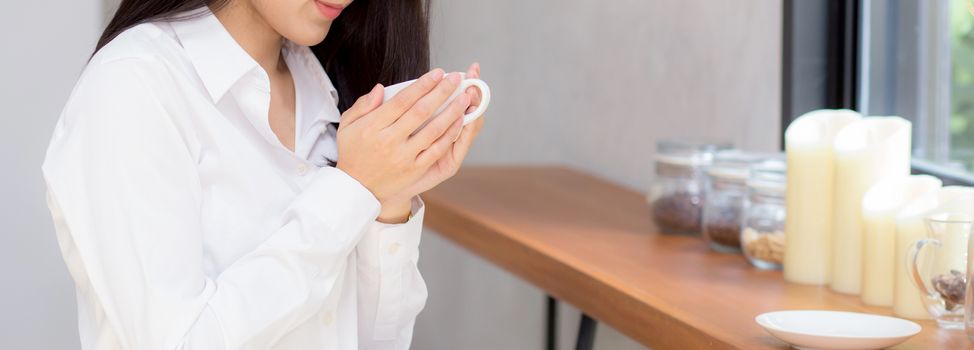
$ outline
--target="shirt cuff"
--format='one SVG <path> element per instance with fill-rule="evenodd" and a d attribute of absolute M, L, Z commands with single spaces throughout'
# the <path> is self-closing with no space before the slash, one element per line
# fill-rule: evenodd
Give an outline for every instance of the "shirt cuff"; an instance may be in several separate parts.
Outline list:
<path fill-rule="evenodd" d="M 359 262 L 371 266 L 379 266 L 382 259 L 405 262 L 410 261 L 415 263 L 418 259 L 418 252 L 425 209 L 425 204 L 418 194 L 411 199 L 411 210 L 409 219 L 405 223 L 391 224 L 374 221 L 368 229 L 366 234 L 359 244 Z"/>
<path fill-rule="evenodd" d="M 419 254 L 419 248 L 425 205 L 418 195 L 411 200 L 411 216 L 407 222 L 399 224 L 372 223 L 357 247 L 359 273 L 371 276 L 372 280 L 377 281 L 378 288 L 374 327 L 372 337 L 376 340 L 388 341 L 396 338 L 403 321 L 405 304 L 408 298 L 414 291 L 405 285 L 416 268 Z"/>
<path fill-rule="evenodd" d="M 297 200 L 303 202 L 298 205 L 303 208 L 312 208 L 312 214 L 322 222 L 327 228 L 336 232 L 349 232 L 356 236 L 379 216 L 381 207 L 379 200 L 363 185 L 355 179 L 340 169 L 332 167 L 322 167 L 315 173 L 311 183 Z"/>

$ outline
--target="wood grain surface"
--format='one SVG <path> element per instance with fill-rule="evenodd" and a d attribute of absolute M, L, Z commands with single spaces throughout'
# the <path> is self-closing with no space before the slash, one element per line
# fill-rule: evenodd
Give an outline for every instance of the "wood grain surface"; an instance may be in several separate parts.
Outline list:
<path fill-rule="evenodd" d="M 710 252 L 700 237 L 660 235 L 651 220 L 643 195 L 580 172 L 562 167 L 469 167 L 423 196 L 427 206 L 426 225 L 458 244 L 620 331 L 638 342 L 656 349 L 787 349 L 786 345 L 768 334 L 754 322 L 754 317 L 763 312 L 787 309 L 819 309 L 863 312 L 890 315 L 891 310 L 864 306 L 857 297 L 833 293 L 828 288 L 785 283 L 780 272 L 756 270 L 743 257 Z M 922 321 L 923 332 L 895 349 L 974 349 L 962 331 L 943 331 L 930 321 Z M 504 301 L 482 300 L 487 303 Z"/>

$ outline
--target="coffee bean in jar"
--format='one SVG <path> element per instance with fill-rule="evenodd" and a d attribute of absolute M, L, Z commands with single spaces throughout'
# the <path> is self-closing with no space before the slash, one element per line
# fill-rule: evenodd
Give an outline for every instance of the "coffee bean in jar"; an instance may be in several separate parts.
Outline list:
<path fill-rule="evenodd" d="M 716 153 L 712 164 L 707 172 L 705 198 L 703 209 L 703 224 L 704 236 L 712 249 L 719 252 L 730 253 L 741 253 L 740 239 L 744 208 L 748 193 L 747 182 L 751 166 L 772 156 L 766 153 L 746 152 L 738 150 L 724 150 Z"/>
<path fill-rule="evenodd" d="M 700 232 L 701 218 L 701 195 L 687 192 L 682 193 L 674 193 L 657 199 L 652 202 L 652 215 L 654 220 L 660 228 L 666 232 L 673 233 L 687 233 Z"/>
<path fill-rule="evenodd" d="M 705 171 L 712 161 L 713 155 L 718 150 L 730 148 L 728 144 L 696 144 L 673 141 L 662 141 L 657 144 L 657 153 L 655 159 L 655 176 L 647 196 L 647 201 L 651 208 L 651 216 L 662 233 L 697 235 L 701 233 L 701 226 Z"/>
<path fill-rule="evenodd" d="M 720 208 L 708 208 L 707 217 L 705 220 L 703 229 L 705 238 L 711 243 L 711 247 L 718 251 L 727 252 L 735 252 L 740 251 L 740 244 L 742 211 L 740 207 L 722 207 Z"/>

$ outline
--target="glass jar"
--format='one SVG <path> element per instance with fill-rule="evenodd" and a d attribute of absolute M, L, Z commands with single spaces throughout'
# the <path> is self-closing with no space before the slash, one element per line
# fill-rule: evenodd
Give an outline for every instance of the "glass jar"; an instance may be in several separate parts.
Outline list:
<path fill-rule="evenodd" d="M 786 213 L 785 204 L 786 176 L 786 164 L 782 156 L 756 164 L 751 167 L 750 174 L 747 182 L 748 188 L 748 196 L 744 206 L 744 215 L 741 236 L 741 242 L 745 255 L 753 265 L 761 269 L 781 269 L 783 261 L 785 243 L 784 226 Z"/>
<path fill-rule="evenodd" d="M 750 168 L 754 164 L 767 159 L 771 155 L 764 153 L 755 153 L 736 150 L 724 150 L 716 153 L 712 164 L 707 171 L 705 196 L 705 200 L 702 212 L 703 218 L 702 230 L 705 239 L 713 250 L 726 253 L 741 253 L 741 231 L 743 220 L 743 211 L 748 192 L 747 182 Z"/>
<path fill-rule="evenodd" d="M 652 218 L 663 234 L 700 235 L 705 175 L 704 171 L 711 164 L 715 151 L 731 148 L 725 144 L 696 144 L 673 141 L 662 141 L 657 144 L 657 153 L 655 159 L 655 176 L 647 196 L 647 201 L 650 205 Z"/>

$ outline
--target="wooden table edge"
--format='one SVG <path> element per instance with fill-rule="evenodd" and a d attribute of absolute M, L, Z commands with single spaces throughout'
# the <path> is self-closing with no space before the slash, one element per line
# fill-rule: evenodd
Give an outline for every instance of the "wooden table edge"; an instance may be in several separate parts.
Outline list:
<path fill-rule="evenodd" d="M 661 310 L 651 306 L 637 299 L 616 284 L 579 270 L 568 263 L 543 253 L 543 248 L 535 247 L 485 223 L 471 219 L 472 215 L 460 209 L 446 205 L 436 192 L 429 192 L 423 195 L 427 213 L 424 224 L 442 236 L 519 277 L 523 280 L 574 306 L 598 320 L 611 326 L 627 336 L 646 346 L 657 348 L 704 349 L 725 349 L 738 347 L 717 338 Z M 613 302 L 594 302 L 595 298 L 604 298 Z M 566 283 L 567 280 L 575 280 L 573 284 Z"/>

